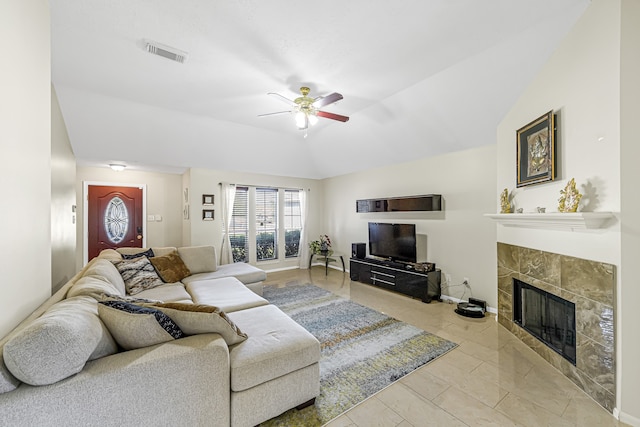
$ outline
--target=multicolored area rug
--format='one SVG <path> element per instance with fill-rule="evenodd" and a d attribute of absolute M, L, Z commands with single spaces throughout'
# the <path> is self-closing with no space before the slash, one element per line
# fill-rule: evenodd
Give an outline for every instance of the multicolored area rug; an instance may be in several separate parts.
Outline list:
<path fill-rule="evenodd" d="M 264 288 L 264 297 L 271 303 L 277 306 L 314 335 L 321 342 L 320 379 L 320 393 L 314 405 L 299 411 L 293 409 L 280 416 L 262 424 L 262 426 L 318 426 L 322 425 L 421 366 L 455 348 L 456 344 L 312 285 L 300 285 L 283 287 L 268 286 Z"/>

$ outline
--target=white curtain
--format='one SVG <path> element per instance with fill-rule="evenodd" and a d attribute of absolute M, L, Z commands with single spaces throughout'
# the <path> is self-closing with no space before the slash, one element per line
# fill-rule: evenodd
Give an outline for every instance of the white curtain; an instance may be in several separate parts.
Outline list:
<path fill-rule="evenodd" d="M 221 249 L 220 260 L 220 265 L 233 263 L 233 259 L 229 233 L 233 211 L 236 189 L 234 184 L 222 183 L 221 193 L 222 217 L 224 227 L 224 231 Z"/>
<path fill-rule="evenodd" d="M 301 218 L 301 227 L 299 249 L 299 267 L 302 269 L 307 269 L 308 267 L 309 249 L 306 235 L 307 235 L 306 225 L 307 221 L 307 217 L 309 210 L 308 194 L 308 190 L 300 190 L 299 193 L 300 204 Z"/>

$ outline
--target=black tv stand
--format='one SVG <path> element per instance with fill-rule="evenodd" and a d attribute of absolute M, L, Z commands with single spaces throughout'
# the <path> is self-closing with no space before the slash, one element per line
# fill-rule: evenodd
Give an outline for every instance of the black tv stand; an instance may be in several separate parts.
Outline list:
<path fill-rule="evenodd" d="M 441 301 L 441 271 L 438 269 L 428 272 L 414 270 L 412 264 L 408 264 L 386 260 L 382 260 L 373 258 L 350 258 L 350 279 L 356 281 L 372 285 L 402 293 L 413 297 L 420 298 L 424 303 L 429 303 L 433 300 Z"/>

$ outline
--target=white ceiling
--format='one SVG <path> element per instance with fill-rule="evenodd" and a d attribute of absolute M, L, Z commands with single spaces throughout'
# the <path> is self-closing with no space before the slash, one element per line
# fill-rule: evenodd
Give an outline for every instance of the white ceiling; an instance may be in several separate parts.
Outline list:
<path fill-rule="evenodd" d="M 52 40 L 52 77 L 78 164 L 102 166 L 121 161 L 131 169 L 156 170 L 179 173 L 190 167 L 230 170 L 311 178 L 321 178 L 494 143 L 497 125 L 587 6 L 590 0 L 326 0 L 321 1 L 261 0 L 51 0 Z M 305 139 L 289 114 L 260 118 L 256 115 L 288 109 L 285 104 L 265 94 L 272 91 L 294 99 L 301 85 L 310 86 L 312 97 L 339 91 L 345 98 L 324 110 L 350 116 L 346 124 L 322 118 Z M 145 38 L 188 52 L 188 59 L 183 65 L 148 53 L 141 47 Z"/>

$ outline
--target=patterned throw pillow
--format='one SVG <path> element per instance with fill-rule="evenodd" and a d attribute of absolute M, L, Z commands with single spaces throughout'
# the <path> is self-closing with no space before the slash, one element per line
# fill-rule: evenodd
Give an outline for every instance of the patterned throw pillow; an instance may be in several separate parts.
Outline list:
<path fill-rule="evenodd" d="M 120 273 L 124 281 L 127 294 L 134 295 L 145 290 L 153 288 L 162 285 L 163 283 L 151 263 L 147 257 L 141 257 L 131 260 L 124 260 L 116 264 L 116 267 Z"/>
<path fill-rule="evenodd" d="M 123 301 L 100 301 L 98 305 L 98 312 L 101 319 L 115 340 L 123 349 L 128 350 L 155 345 L 184 337 L 184 333 L 172 319 L 161 311 L 150 307 L 144 307 Z"/>
<path fill-rule="evenodd" d="M 190 335 L 208 333 L 219 333 L 228 345 L 236 344 L 247 339 L 247 335 L 241 331 L 233 321 L 218 307 L 200 304 L 174 303 L 155 303 L 151 304 L 144 304 L 145 307 L 152 307 L 160 310 L 171 318 L 182 330 L 185 334 Z"/>
<path fill-rule="evenodd" d="M 162 280 L 167 283 L 175 283 L 180 281 L 191 274 L 190 270 L 186 266 L 181 257 L 176 252 L 165 255 L 151 258 L 149 260 L 156 270 Z"/>
<path fill-rule="evenodd" d="M 122 255 L 122 259 L 127 260 L 143 257 L 151 258 L 155 256 L 153 251 L 150 247 L 148 250 L 133 254 L 120 254 Z"/>

